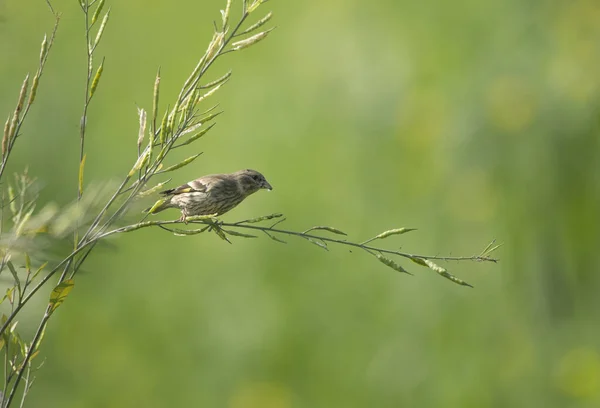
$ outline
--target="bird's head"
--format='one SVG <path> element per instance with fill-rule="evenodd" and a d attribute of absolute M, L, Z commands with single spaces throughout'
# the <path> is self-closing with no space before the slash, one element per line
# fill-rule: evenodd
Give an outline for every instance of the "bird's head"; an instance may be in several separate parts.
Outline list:
<path fill-rule="evenodd" d="M 272 190 L 272 186 L 268 183 L 263 175 L 257 171 L 249 169 L 245 169 L 234 173 L 237 179 L 241 189 L 244 194 L 248 195 L 253 193 L 261 189 Z"/>

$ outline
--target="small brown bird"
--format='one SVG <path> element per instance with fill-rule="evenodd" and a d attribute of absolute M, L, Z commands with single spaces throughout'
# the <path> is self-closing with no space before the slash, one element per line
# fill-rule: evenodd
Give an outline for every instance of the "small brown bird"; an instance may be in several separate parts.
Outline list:
<path fill-rule="evenodd" d="M 260 189 L 272 190 L 272 186 L 268 183 L 263 175 L 255 170 L 246 169 L 229 174 L 221 174 L 207 175 L 198 179 L 191 181 L 176 188 L 160 192 L 164 197 L 164 202 L 152 210 L 153 214 L 169 208 L 179 208 L 182 213 L 181 220 L 186 222 L 186 217 L 198 215 L 221 215 L 229 211 L 238 205 L 247 197 Z"/>

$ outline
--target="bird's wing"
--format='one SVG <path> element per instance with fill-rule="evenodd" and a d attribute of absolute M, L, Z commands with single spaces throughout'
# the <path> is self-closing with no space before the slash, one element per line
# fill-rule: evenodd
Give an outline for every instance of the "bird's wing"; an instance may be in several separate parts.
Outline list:
<path fill-rule="evenodd" d="M 175 195 L 192 192 L 206 192 L 208 188 L 208 183 L 204 183 L 202 179 L 198 179 L 182 185 L 176 188 L 163 191 L 159 194 L 165 195 L 163 196 Z"/>
<path fill-rule="evenodd" d="M 227 175 L 219 174 L 215 175 L 211 175 L 205 176 L 195 180 L 189 182 L 178 187 L 173 189 L 162 191 L 164 192 L 159 193 L 166 196 L 194 192 L 208 192 L 212 186 L 225 180 Z"/>

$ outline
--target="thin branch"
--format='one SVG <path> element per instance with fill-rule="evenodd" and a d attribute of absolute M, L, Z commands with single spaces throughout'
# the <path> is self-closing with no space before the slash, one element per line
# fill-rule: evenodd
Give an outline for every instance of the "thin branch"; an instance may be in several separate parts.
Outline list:
<path fill-rule="evenodd" d="M 479 255 L 454 257 L 455 256 L 422 255 L 376 247 L 346 240 L 337 239 L 330 237 L 312 234 L 307 233 L 249 224 L 231 223 L 218 221 L 217 226 L 222 227 L 241 228 L 279 234 L 313 239 L 372 251 L 400 256 L 411 260 L 415 258 L 424 260 L 457 261 L 498 262 L 497 258 Z M 104 233 L 95 239 L 102 239 L 115 234 L 129 232 L 148 227 L 182 224 L 181 220 L 174 220 L 170 221 L 146 221 L 118 228 Z M 187 218 L 188 223 L 195 224 L 213 225 L 214 221 L 192 217 Z"/>

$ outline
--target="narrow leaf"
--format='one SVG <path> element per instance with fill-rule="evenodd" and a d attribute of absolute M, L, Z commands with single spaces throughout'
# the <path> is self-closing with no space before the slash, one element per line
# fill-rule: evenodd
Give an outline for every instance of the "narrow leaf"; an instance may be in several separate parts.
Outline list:
<path fill-rule="evenodd" d="M 315 245 L 316 245 L 325 250 L 328 251 L 327 245 L 322 242 L 314 240 L 310 238 L 304 237 L 307 240 Z"/>
<path fill-rule="evenodd" d="M 17 212 L 16 198 L 15 193 L 13 186 L 9 184 L 8 188 L 9 202 L 9 207 L 13 216 L 16 216 Z"/>
<path fill-rule="evenodd" d="M 383 239 L 393 235 L 398 235 L 406 233 L 412 231 L 417 230 L 414 228 L 398 228 L 396 229 L 392 229 L 381 233 L 376 236 L 371 238 L 366 241 L 363 242 L 362 245 L 373 241 L 379 239 Z"/>
<path fill-rule="evenodd" d="M 34 102 L 39 84 L 39 80 L 41 73 L 39 69 L 38 69 L 32 83 L 30 94 L 28 100 L 28 105 L 30 105 Z"/>
<path fill-rule="evenodd" d="M 79 195 L 80 197 L 83 193 L 83 192 L 84 170 L 86 158 L 86 154 L 85 153 L 80 163 L 79 169 L 78 180 L 78 187 Z"/>
<path fill-rule="evenodd" d="M 392 260 L 380 254 L 377 254 L 376 256 L 378 260 L 387 266 L 399 272 L 406 273 L 410 275 L 413 275 L 405 269 L 403 267 Z"/>
<path fill-rule="evenodd" d="M 40 54 L 40 63 L 41 65 L 46 55 L 48 48 L 48 44 L 47 35 L 45 34 L 41 45 Z"/>
<path fill-rule="evenodd" d="M 136 162 L 128 174 L 129 177 L 133 176 L 134 174 L 144 166 L 149 158 L 150 149 L 145 149 L 143 153 L 139 156 Z"/>
<path fill-rule="evenodd" d="M 232 0 L 227 0 L 226 6 L 225 10 L 220 10 L 222 15 L 222 24 L 223 30 L 226 30 L 226 28 L 228 24 L 230 11 L 231 5 Z"/>
<path fill-rule="evenodd" d="M 265 0 L 254 0 L 247 9 L 247 13 L 250 13 L 256 10 Z"/>
<path fill-rule="evenodd" d="M 257 236 L 249 234 L 247 234 L 232 230 L 222 230 L 226 233 L 230 235 L 235 236 L 247 238 L 257 238 Z"/>
<path fill-rule="evenodd" d="M 414 228 L 397 228 L 399 229 L 394 229 L 386 231 L 373 238 L 376 239 L 383 239 L 393 235 L 398 235 L 406 233 L 412 231 L 417 230 Z"/>
<path fill-rule="evenodd" d="M 100 0 L 98 5 L 92 17 L 91 21 L 91 25 L 94 25 L 102 10 L 105 3 L 105 0 Z"/>
<path fill-rule="evenodd" d="M 109 18 L 110 12 L 110 8 L 105 14 L 97 33 L 94 43 L 92 48 L 96 48 L 100 41 L 106 25 Z"/>
<path fill-rule="evenodd" d="M 179 144 L 177 147 L 187 145 L 202 137 L 203 136 L 211 129 L 216 125 L 216 122 L 211 124 L 206 128 L 195 134 L 185 141 Z"/>
<path fill-rule="evenodd" d="M 191 125 L 187 127 L 178 134 L 178 139 L 184 135 L 194 132 L 203 125 L 201 124 L 203 123 L 196 123 L 194 124 L 189 124 Z"/>
<path fill-rule="evenodd" d="M 48 265 L 48 261 L 47 261 L 41 265 L 35 272 L 31 278 L 31 281 L 33 281 L 42 270 Z"/>
<path fill-rule="evenodd" d="M 272 27 L 271 29 L 261 32 L 250 37 L 246 39 L 233 43 L 232 46 L 233 50 L 240 50 L 248 47 L 257 43 L 267 37 L 267 36 L 273 29 Z"/>
<path fill-rule="evenodd" d="M 303 234 L 305 234 L 311 231 L 318 230 L 323 230 L 334 233 L 340 235 L 344 235 L 346 236 L 347 234 L 340 230 L 332 227 L 326 226 L 314 226 L 303 232 Z"/>
<path fill-rule="evenodd" d="M 229 79 L 232 73 L 231 69 L 228 72 L 221 77 L 213 81 L 201 86 L 200 88 L 204 89 L 213 87 L 214 86 L 219 85 L 223 83 Z"/>
<path fill-rule="evenodd" d="M 157 172 L 157 174 L 162 173 L 164 173 L 176 170 L 181 168 L 189 164 L 202 154 L 203 153 L 200 153 L 193 156 L 187 158 L 179 163 L 169 167 L 159 172 Z"/>
<path fill-rule="evenodd" d="M 21 283 L 16 270 L 12 262 L 10 260 L 6 262 L 6 263 L 14 279 L 14 281 L 18 288 L 20 294 L 21 290 Z"/>
<path fill-rule="evenodd" d="M 4 300 L 8 299 L 11 304 L 13 302 L 13 298 L 12 294 L 16 287 L 14 286 L 10 286 L 12 287 L 7 288 L 6 292 L 2 299 L 0 300 L 0 304 L 3 303 Z"/>
<path fill-rule="evenodd" d="M 212 229 L 219 237 L 225 241 L 226 241 L 231 244 L 231 241 L 229 240 L 221 229 L 222 228 L 216 227 Z"/>
<path fill-rule="evenodd" d="M 249 33 L 262 26 L 271 19 L 272 15 L 272 12 L 269 12 L 266 16 L 259 20 L 255 23 L 239 34 L 240 35 L 248 34 Z"/>
<path fill-rule="evenodd" d="M 10 127 L 10 116 L 9 116 L 6 121 L 4 127 L 4 132 L 2 142 L 2 156 L 4 157 L 6 154 L 8 150 L 8 146 Z"/>
<path fill-rule="evenodd" d="M 33 207 L 21 218 L 18 224 L 18 226 L 15 232 L 16 236 L 21 236 L 25 230 L 26 225 L 28 221 L 31 217 L 33 213 L 35 208 Z"/>
<path fill-rule="evenodd" d="M 69 279 L 64 281 L 55 287 L 52 292 L 50 296 L 50 300 L 49 304 L 50 308 L 49 313 L 53 313 L 64 301 L 74 286 L 74 279 Z"/>
<path fill-rule="evenodd" d="M 153 127 L 152 132 L 153 132 L 152 136 L 153 142 L 155 137 L 156 131 L 156 123 L 158 107 L 159 100 L 159 96 L 160 80 L 161 80 L 160 73 L 160 68 L 157 73 L 154 85 L 153 94 L 153 100 L 152 121 Z"/>
<path fill-rule="evenodd" d="M 287 244 L 287 242 L 273 235 L 266 233 L 266 231 L 262 231 L 265 232 L 269 238 L 270 238 L 275 241 L 283 244 Z"/>
<path fill-rule="evenodd" d="M 173 228 L 169 229 L 177 236 L 185 236 L 196 235 L 204 232 L 211 226 L 205 226 L 207 227 L 197 229 L 187 230 Z"/>
<path fill-rule="evenodd" d="M 161 199 L 157 201 L 156 202 L 147 212 L 150 214 L 153 214 L 155 210 L 162 206 L 168 199 Z"/>
<path fill-rule="evenodd" d="M 27 95 L 27 91 L 29 78 L 29 74 L 27 74 L 24 81 L 23 82 L 22 87 L 20 91 L 19 97 L 15 111 L 15 115 L 18 119 L 18 116 L 23 107 L 26 95 Z"/>
<path fill-rule="evenodd" d="M 473 287 L 473 286 L 462 280 L 448 273 L 446 269 L 440 266 L 429 260 L 425 259 L 424 260 L 424 261 L 430 269 L 431 269 L 442 276 L 457 284 L 464 286 Z"/>
<path fill-rule="evenodd" d="M 215 86 L 207 92 L 205 94 L 198 96 L 197 97 L 194 104 L 195 106 L 212 95 L 220 89 L 220 88 L 224 83 L 224 82 Z"/>
<path fill-rule="evenodd" d="M 220 112 L 216 112 L 200 119 L 200 122 L 204 124 L 205 123 L 213 119 L 223 113 L 223 111 L 218 111 Z"/>
<path fill-rule="evenodd" d="M 29 253 L 25 253 L 24 255 L 25 259 L 25 267 L 28 275 L 30 274 L 31 270 L 31 260 L 29 255 L 27 254 Z"/>
<path fill-rule="evenodd" d="M 155 186 L 142 192 L 138 194 L 138 197 L 142 197 L 147 196 L 156 192 L 162 189 L 164 185 L 165 185 L 171 181 L 171 179 L 169 179 L 164 182 L 159 183 Z"/>
<path fill-rule="evenodd" d="M 90 89 L 90 98 L 93 96 L 96 90 L 103 72 L 104 58 L 102 62 L 100 65 L 97 70 L 92 82 Z"/>
<path fill-rule="evenodd" d="M 140 148 L 143 142 L 143 140 L 145 136 L 147 121 L 147 115 L 146 111 L 142 108 L 138 108 L 139 124 L 139 128 L 137 144 L 138 148 Z"/>
<path fill-rule="evenodd" d="M 164 144 L 169 134 L 169 129 L 167 128 L 168 116 L 168 112 L 165 112 L 161 124 L 161 128 L 159 136 L 160 144 Z"/>
<path fill-rule="evenodd" d="M 422 266 L 428 267 L 427 263 L 421 258 L 415 257 L 411 257 L 410 259 L 415 263 Z"/>

